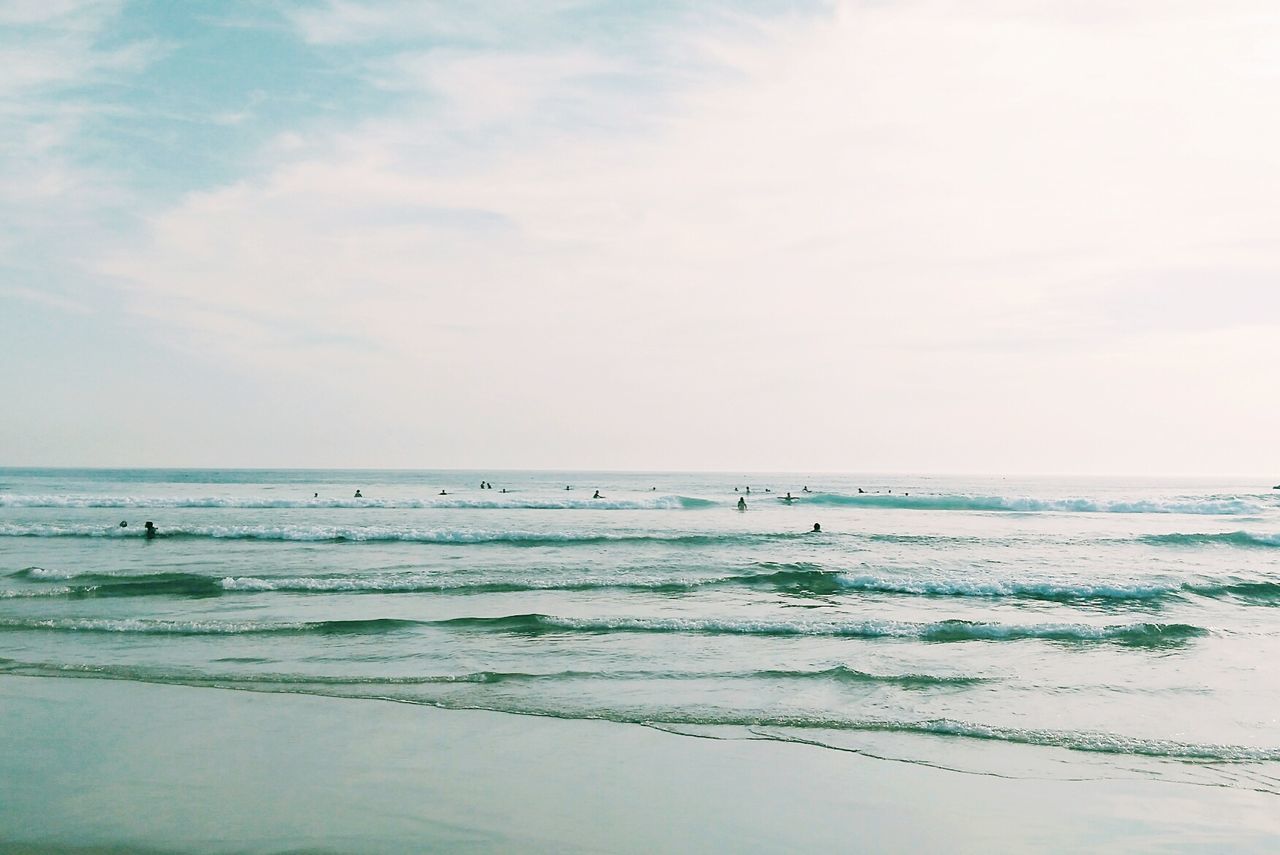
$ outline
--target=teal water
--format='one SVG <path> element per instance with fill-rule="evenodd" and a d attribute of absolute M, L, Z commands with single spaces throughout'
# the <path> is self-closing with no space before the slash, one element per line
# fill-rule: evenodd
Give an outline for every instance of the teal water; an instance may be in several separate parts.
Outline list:
<path fill-rule="evenodd" d="M 0 470 L 0 672 L 65 679 L 86 676 L 259 691 L 378 698 L 438 706 L 635 723 L 701 735 L 788 740 L 983 773 L 1159 778 L 1280 793 L 1280 690 L 1274 676 L 1280 645 L 1280 492 L 1259 484 L 859 476 L 480 472 L 113 470 L 6 470 Z M 147 519 L 160 536 L 144 537 Z"/>

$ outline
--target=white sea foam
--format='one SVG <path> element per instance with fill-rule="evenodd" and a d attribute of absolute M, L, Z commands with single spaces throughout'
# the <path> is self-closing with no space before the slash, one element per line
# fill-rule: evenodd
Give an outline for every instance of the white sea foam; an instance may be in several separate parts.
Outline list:
<path fill-rule="evenodd" d="M 297 509 L 450 509 L 623 510 L 678 510 L 712 506 L 718 503 L 711 500 L 672 495 L 637 498 L 609 498 L 593 499 L 589 497 L 555 498 L 522 497 L 517 494 L 507 494 L 500 498 L 473 498 L 462 496 L 415 498 L 300 498 L 296 499 L 234 496 L 135 496 L 72 494 L 45 495 L 0 495 L 0 507 L 29 508 L 109 508 L 132 509 L 181 508 Z"/>
<path fill-rule="evenodd" d="M 800 499 L 803 503 L 816 505 L 925 510 L 1141 514 L 1248 515 L 1255 515 L 1280 509 L 1280 505 L 1268 498 L 1252 496 L 1226 496 L 1156 499 L 1045 498 L 1021 496 L 1000 496 L 965 494 L 845 494 L 822 493 Z"/>
<path fill-rule="evenodd" d="M 718 535 L 690 533 L 633 533 L 613 531 L 543 531 L 470 528 L 427 528 L 391 526 L 343 526 L 287 524 L 283 525 L 191 525 L 162 526 L 159 531 L 160 538 L 191 537 L 219 539 L 318 542 L 350 541 L 357 542 L 407 542 L 453 544 L 496 543 L 561 543 L 619 541 L 685 541 L 714 540 Z M 123 528 L 116 525 L 0 523 L 0 537 L 51 537 L 142 538 L 147 533 L 138 527 Z M 736 536 L 745 539 L 756 539 L 791 535 L 747 535 Z"/>
<path fill-rule="evenodd" d="M 1033 580 L 966 579 L 962 578 L 937 579 L 864 575 L 841 575 L 836 578 L 842 586 L 852 590 L 923 595 L 988 597 L 1022 597 L 1053 599 L 1140 599 L 1157 598 L 1181 590 L 1181 583 L 1101 583 L 1089 584 Z"/>

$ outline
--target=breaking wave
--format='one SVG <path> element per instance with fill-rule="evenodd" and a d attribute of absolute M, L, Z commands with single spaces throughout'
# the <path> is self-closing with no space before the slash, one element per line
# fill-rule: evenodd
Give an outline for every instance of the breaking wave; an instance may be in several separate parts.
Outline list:
<path fill-rule="evenodd" d="M 1175 546 L 1223 545 L 1249 548 L 1256 547 L 1280 547 L 1280 534 L 1273 534 L 1243 531 L 1233 531 L 1231 532 L 1205 533 L 1173 533 L 1149 535 L 1140 538 L 1143 542 L 1154 545 Z"/>
<path fill-rule="evenodd" d="M 318 542 L 402 542 L 456 544 L 499 543 L 514 545 L 630 543 L 648 542 L 699 545 L 729 542 L 747 543 L 802 538 L 806 533 L 670 533 L 534 531 L 514 530 L 450 529 L 382 526 L 252 525 L 224 525 L 182 526 L 162 526 L 157 539 L 196 538 L 240 540 Z M 99 525 L 15 524 L 0 524 L 0 537 L 26 537 L 145 538 L 145 532 L 137 527 L 125 528 Z"/>
<path fill-rule="evenodd" d="M 1070 498 L 1054 499 L 954 494 L 847 494 L 819 493 L 797 499 L 802 503 L 819 505 L 876 508 L 1004 512 L 1051 512 L 1084 513 L 1248 515 L 1254 515 L 1280 507 L 1276 503 L 1234 496 L 1157 500 L 1107 500 L 1088 498 Z"/>
<path fill-rule="evenodd" d="M 531 613 L 493 617 L 466 617 L 429 621 L 384 619 L 279 622 L 191 620 L 76 618 L 0 618 L 0 631 L 34 631 L 176 635 L 244 635 L 312 633 L 323 634 L 380 634 L 420 627 L 434 627 L 448 630 L 489 631 L 529 635 L 572 632 L 598 634 L 629 632 L 767 636 L 825 636 L 859 638 L 900 638 L 939 642 L 1028 640 L 1035 639 L 1071 642 L 1110 642 L 1136 646 L 1179 644 L 1208 633 L 1205 629 L 1189 625 L 1144 623 L 1122 625 L 1050 624 L 1012 625 L 953 620 L 930 623 L 867 620 L 861 621 L 795 621 L 721 620 L 687 618 L 572 618 Z"/>
<path fill-rule="evenodd" d="M 1207 630 L 1192 625 L 1144 623 L 1102 626 L 1079 624 L 1046 624 L 1012 625 L 954 620 L 926 623 L 870 620 L 856 621 L 805 621 L 719 620 L 691 618 L 575 618 L 533 614 L 519 614 L 497 617 L 466 617 L 435 621 L 432 625 L 449 628 L 529 634 L 565 632 L 605 633 L 616 632 L 679 633 L 768 636 L 824 636 L 866 638 L 901 638 L 940 642 L 1025 640 L 1034 639 L 1076 642 L 1104 641 L 1140 646 L 1153 646 L 1182 643 L 1208 634 Z"/>
<path fill-rule="evenodd" d="M 0 495 L 0 507 L 29 508 L 108 508 L 131 509 L 175 508 L 304 509 L 525 509 L 548 510 L 675 510 L 713 507 L 720 503 L 709 499 L 672 495 L 628 499 L 556 498 L 522 498 L 515 494 L 507 494 L 502 498 L 435 497 L 431 498 L 333 498 L 295 499 L 226 496 L 185 497 L 77 495 Z"/>
<path fill-rule="evenodd" d="M 660 594 L 733 587 L 822 596 L 864 593 L 879 593 L 929 597 L 1013 598 L 1057 602 L 1155 602 L 1166 598 L 1190 595 L 1212 598 L 1232 597 L 1262 604 L 1280 603 L 1280 580 L 1244 579 L 1192 582 L 1072 583 L 1037 580 L 915 579 L 908 576 L 856 575 L 803 563 L 782 565 L 766 562 L 757 571 L 688 577 L 616 575 L 579 575 L 529 578 L 473 577 L 424 572 L 374 575 L 270 576 L 214 576 L 177 572 L 133 574 L 86 573 L 30 567 L 10 574 L 10 578 L 34 582 L 60 582 L 64 584 L 19 591 L 0 589 L 0 598 L 58 597 L 73 598 L 169 596 L 211 597 L 229 593 L 350 594 L 456 594 L 515 593 L 548 590 L 565 591 L 617 590 Z"/>

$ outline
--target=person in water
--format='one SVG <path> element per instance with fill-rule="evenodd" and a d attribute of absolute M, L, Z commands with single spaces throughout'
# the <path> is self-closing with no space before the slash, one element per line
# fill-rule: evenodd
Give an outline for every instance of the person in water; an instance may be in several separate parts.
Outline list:
<path fill-rule="evenodd" d="M 744 497 L 740 497 L 737 503 L 737 509 L 740 511 L 746 511 L 747 507 Z"/>
<path fill-rule="evenodd" d="M 598 489 L 594 492 L 594 494 L 592 498 L 595 499 L 599 499 L 604 498 L 600 493 Z"/>
<path fill-rule="evenodd" d="M 821 527 L 819 523 L 815 522 L 813 525 L 812 532 L 821 532 Z"/>
<path fill-rule="evenodd" d="M 446 491 L 443 488 L 438 495 L 444 496 L 448 495 Z"/>
<path fill-rule="evenodd" d="M 120 529 L 121 528 L 126 528 L 128 524 L 127 521 L 122 520 L 119 524 Z"/>
<path fill-rule="evenodd" d="M 794 501 L 794 497 L 788 491 L 783 499 L 784 501 L 789 502 Z"/>
<path fill-rule="evenodd" d="M 146 539 L 152 539 L 158 535 L 158 531 L 151 521 L 146 521 L 144 525 Z"/>
<path fill-rule="evenodd" d="M 313 498 L 318 498 L 318 492 L 314 492 L 316 493 L 313 493 Z"/>
<path fill-rule="evenodd" d="M 354 494 L 354 498 L 363 498 L 362 493 L 360 489 L 357 489 Z"/>

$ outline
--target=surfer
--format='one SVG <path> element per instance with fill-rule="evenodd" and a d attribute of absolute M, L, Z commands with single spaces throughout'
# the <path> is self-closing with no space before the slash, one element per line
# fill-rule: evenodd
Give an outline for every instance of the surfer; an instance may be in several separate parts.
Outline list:
<path fill-rule="evenodd" d="M 604 498 L 600 493 L 598 489 L 594 492 L 594 494 L 592 498 L 595 499 L 600 499 Z"/>
<path fill-rule="evenodd" d="M 354 498 L 364 498 L 360 489 L 357 489 L 354 494 Z"/>
<path fill-rule="evenodd" d="M 740 497 L 737 503 L 737 509 L 740 511 L 746 511 L 747 507 L 744 497 Z"/>
<path fill-rule="evenodd" d="M 792 503 L 796 499 L 789 492 L 784 496 L 778 499 L 787 503 Z"/>
<path fill-rule="evenodd" d="M 122 520 L 119 524 L 120 529 L 121 528 L 126 528 L 128 524 L 127 521 Z"/>
<path fill-rule="evenodd" d="M 859 494 L 864 494 L 865 492 L 866 491 L 862 488 L 860 487 L 856 489 Z"/>
<path fill-rule="evenodd" d="M 443 496 L 449 495 L 448 494 L 443 488 L 438 495 Z"/>
<path fill-rule="evenodd" d="M 803 487 L 802 492 L 805 493 L 810 493 L 810 490 L 807 486 L 807 485 Z"/>
<path fill-rule="evenodd" d="M 813 525 L 812 532 L 816 532 L 821 533 L 821 527 L 819 523 L 815 522 Z"/>
<path fill-rule="evenodd" d="M 146 539 L 152 539 L 157 536 L 158 532 L 152 521 L 146 521 L 144 525 Z"/>

